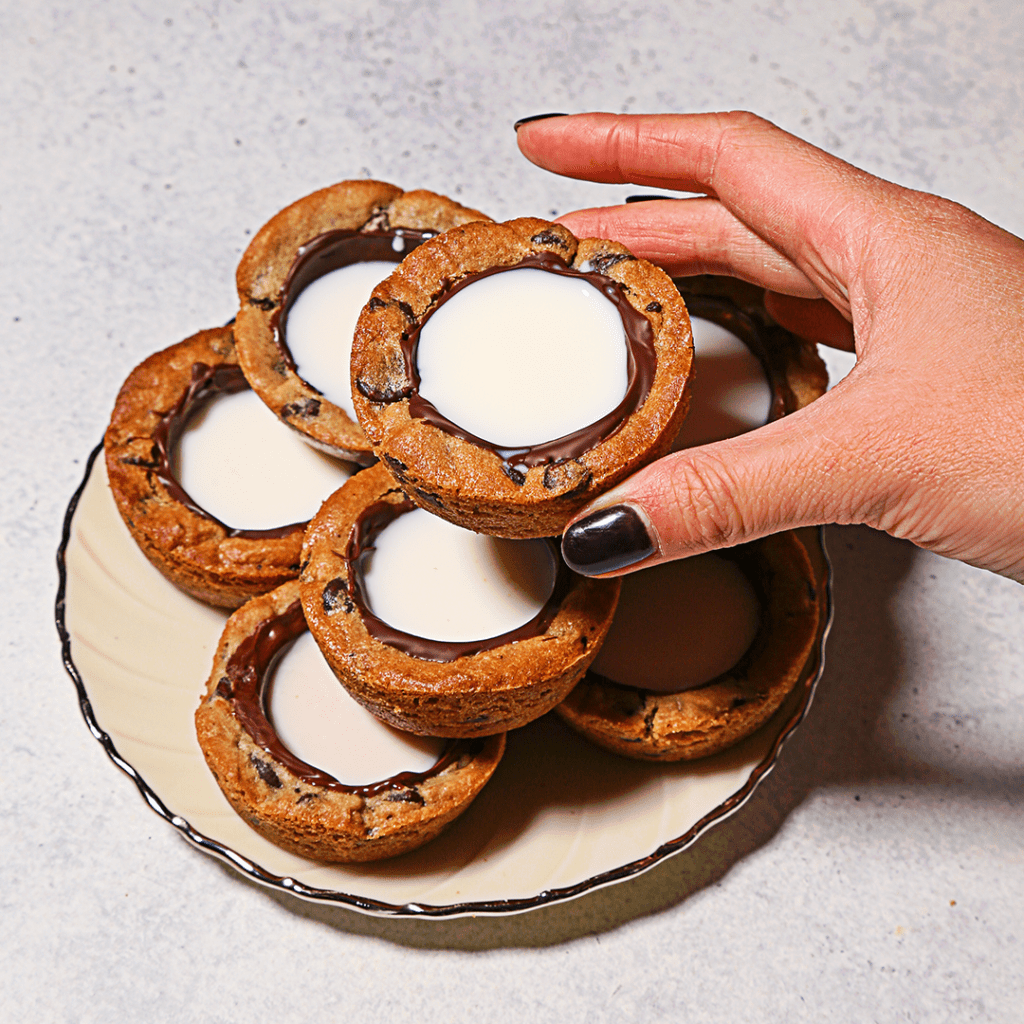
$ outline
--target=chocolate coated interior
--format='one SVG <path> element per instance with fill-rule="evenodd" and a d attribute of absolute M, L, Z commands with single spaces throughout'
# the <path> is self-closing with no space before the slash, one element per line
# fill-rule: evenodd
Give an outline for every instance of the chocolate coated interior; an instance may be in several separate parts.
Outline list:
<path fill-rule="evenodd" d="M 410 416 L 422 419 L 451 434 L 496 454 L 514 471 L 520 473 L 535 466 L 561 462 L 577 457 L 616 433 L 630 415 L 642 406 L 652 386 L 656 371 L 657 359 L 650 322 L 630 304 L 621 285 L 604 274 L 573 269 L 559 256 L 552 252 L 527 257 L 515 265 L 494 267 L 468 275 L 446 286 L 423 319 L 402 336 L 402 347 L 411 390 L 408 395 Z M 469 432 L 440 413 L 433 404 L 418 394 L 420 381 L 416 359 L 420 331 L 433 312 L 464 288 L 483 278 L 515 269 L 535 269 L 585 280 L 597 289 L 616 306 L 623 323 L 627 345 L 628 384 L 625 396 L 616 408 L 597 421 L 567 435 L 536 445 L 513 449 L 499 447 Z"/>
<path fill-rule="evenodd" d="M 240 643 L 229 659 L 223 676 L 216 687 L 216 695 L 230 701 L 240 723 L 258 745 L 302 781 L 323 788 L 368 797 L 388 789 L 410 789 L 441 771 L 466 752 L 474 756 L 482 747 L 483 741 L 461 740 L 450 743 L 432 767 L 425 772 L 402 772 L 383 780 L 365 785 L 351 785 L 343 783 L 327 773 L 301 760 L 282 743 L 267 713 L 268 701 L 274 665 L 288 644 L 304 632 L 307 627 L 300 601 L 296 600 L 280 615 L 261 621 L 253 632 Z"/>
<path fill-rule="evenodd" d="M 304 289 L 321 277 L 335 270 L 360 262 L 385 261 L 397 264 L 413 249 L 437 233 L 400 228 L 381 231 L 334 230 L 317 236 L 299 248 L 280 293 L 280 304 L 270 318 L 275 344 L 281 353 L 285 363 L 293 372 L 297 372 L 297 366 L 287 344 L 287 317 L 292 306 Z M 399 252 L 394 249 L 395 240 L 401 238 L 405 244 Z"/>
<path fill-rule="evenodd" d="M 374 548 L 374 542 L 382 530 L 401 515 L 414 510 L 417 506 L 406 498 L 398 502 L 376 501 L 365 508 L 354 523 L 345 554 L 349 583 L 349 596 L 358 609 L 368 632 L 378 640 L 421 660 L 447 662 L 543 634 L 554 619 L 572 584 L 573 575 L 561 558 L 555 545 L 551 544 L 556 560 L 556 579 L 551 595 L 536 615 L 520 627 L 490 638 L 470 641 L 441 641 L 421 637 L 396 629 L 377 617 L 370 609 L 366 600 L 362 566 Z"/>
<path fill-rule="evenodd" d="M 234 528 L 224 523 L 193 500 L 184 489 L 171 469 L 170 458 L 173 447 L 189 418 L 201 404 L 219 394 L 230 394 L 246 390 L 249 386 L 239 366 L 232 364 L 212 366 L 199 362 L 192 365 L 190 383 L 175 405 L 161 416 L 152 434 L 155 464 L 152 471 L 161 481 L 171 497 L 194 513 L 220 525 L 230 537 L 256 540 L 280 538 L 304 529 L 305 521 L 264 530 L 254 530 Z"/>

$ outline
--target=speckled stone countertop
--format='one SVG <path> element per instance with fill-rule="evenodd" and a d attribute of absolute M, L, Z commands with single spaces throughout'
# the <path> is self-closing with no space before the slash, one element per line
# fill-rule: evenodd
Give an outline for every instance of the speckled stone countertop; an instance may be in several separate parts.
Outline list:
<path fill-rule="evenodd" d="M 1014 0 L 889 3 L 881 0 L 685 0 L 679 4 L 404 2 L 49 2 L 25 0 L 0 11 L 0 218 L 4 274 L 0 521 L 4 587 L 0 905 L 0 1018 L 12 1021 L 544 1021 L 1019 1021 L 1024 979 L 1024 589 L 1009 581 L 928 555 L 865 529 L 830 529 L 837 611 L 824 678 L 809 716 L 751 802 L 695 846 L 640 878 L 519 917 L 436 921 L 379 920 L 265 891 L 191 848 L 149 809 L 87 731 L 61 663 L 52 610 L 62 515 L 126 373 L 148 353 L 234 315 L 233 270 L 253 231 L 285 203 L 340 178 L 370 176 L 447 193 L 498 218 L 621 201 L 630 189 L 554 179 L 518 156 L 511 125 L 518 117 L 549 110 L 673 111 L 748 107 L 873 172 L 959 200 L 1012 231 L 1024 233 L 1024 9 Z"/>

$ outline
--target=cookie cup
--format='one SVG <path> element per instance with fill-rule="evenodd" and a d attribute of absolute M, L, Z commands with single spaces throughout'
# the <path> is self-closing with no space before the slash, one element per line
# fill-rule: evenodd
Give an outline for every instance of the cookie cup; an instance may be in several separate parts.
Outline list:
<path fill-rule="evenodd" d="M 114 501 L 132 536 L 152 564 L 181 589 L 206 603 L 235 608 L 251 597 L 266 592 L 297 576 L 304 524 L 298 523 L 262 531 L 235 530 L 193 503 L 169 469 L 175 434 L 198 403 L 215 394 L 238 391 L 249 387 L 239 367 L 231 326 L 201 332 L 146 359 L 131 373 L 120 390 L 104 440 L 106 466 Z"/>
<path fill-rule="evenodd" d="M 375 459 L 359 424 L 300 376 L 279 326 L 282 315 L 309 278 L 292 292 L 303 257 L 335 243 L 354 244 L 347 237 L 355 234 L 359 249 L 366 254 L 339 264 L 367 259 L 398 261 L 424 239 L 471 221 L 489 221 L 487 216 L 425 189 L 406 192 L 391 184 L 369 180 L 343 181 L 304 197 L 279 212 L 258 231 L 241 259 L 236 276 L 240 307 L 235 327 L 241 365 L 254 391 L 281 420 L 299 432 L 308 443 L 326 452 L 367 466 Z"/>
<path fill-rule="evenodd" d="M 735 666 L 702 686 L 676 693 L 661 693 L 623 685 L 590 671 L 555 711 L 577 732 L 600 746 L 629 758 L 657 761 L 687 760 L 708 756 L 729 747 L 756 730 L 774 714 L 799 679 L 817 636 L 819 605 L 812 565 L 804 547 L 793 533 L 784 533 L 715 553 L 734 561 L 750 582 L 760 605 L 760 624 L 751 645 Z"/>
<path fill-rule="evenodd" d="M 357 574 L 358 538 L 366 512 L 410 505 L 385 468 L 379 464 L 356 475 L 326 501 L 306 531 L 300 589 L 307 622 L 330 667 L 356 700 L 386 723 L 417 734 L 447 737 L 487 736 L 527 724 L 557 705 L 586 671 L 610 626 L 619 591 L 618 580 L 593 580 L 571 574 L 564 566 L 534 635 L 518 632 L 451 648 L 426 640 L 427 656 L 410 653 L 395 644 L 422 650 L 423 640 L 401 633 L 394 642 L 384 642 L 367 629 L 367 615 Z"/>
<path fill-rule="evenodd" d="M 293 581 L 244 605 L 229 618 L 218 646 L 206 693 L 195 715 L 197 736 L 209 767 L 234 810 L 265 838 L 297 855 L 327 862 L 369 861 L 391 857 L 412 850 L 434 838 L 469 806 L 495 769 L 504 751 L 505 735 L 451 742 L 436 764 L 424 773 L 406 772 L 370 785 L 346 786 L 283 749 L 263 709 L 266 677 L 276 654 L 290 639 L 304 631 L 298 583 Z"/>
<path fill-rule="evenodd" d="M 595 496 L 668 451 L 686 411 L 692 363 L 692 338 L 686 308 L 670 278 L 656 266 L 635 257 L 619 243 L 594 239 L 577 240 L 564 226 L 524 217 L 500 224 L 466 224 L 419 246 L 374 292 L 358 321 L 352 351 L 353 399 L 357 415 L 373 448 L 411 499 L 422 507 L 461 526 L 499 537 L 526 538 L 559 535 L 574 514 Z M 645 361 L 634 361 L 628 396 L 600 430 L 585 429 L 511 456 L 436 416 L 424 417 L 417 390 L 418 376 L 409 340 L 450 292 L 474 276 L 538 264 L 554 272 L 575 272 L 614 292 L 623 320 L 636 317 L 645 333 Z"/>

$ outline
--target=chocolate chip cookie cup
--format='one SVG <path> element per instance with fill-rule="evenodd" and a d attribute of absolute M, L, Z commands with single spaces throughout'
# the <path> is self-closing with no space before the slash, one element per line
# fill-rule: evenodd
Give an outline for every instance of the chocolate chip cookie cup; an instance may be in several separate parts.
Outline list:
<path fill-rule="evenodd" d="M 204 697 L 195 715 L 197 737 L 211 771 L 234 810 L 264 837 L 295 854 L 324 862 L 368 861 L 396 856 L 430 841 L 466 809 L 492 775 L 504 751 L 505 735 L 443 743 L 431 765 L 368 782 L 347 783 L 302 759 L 287 746 L 268 712 L 268 689 L 274 686 L 275 663 L 289 644 L 306 632 L 297 583 L 293 581 L 244 605 L 229 618 L 222 636 Z M 353 728 L 336 735 L 340 746 L 357 742 Z"/>
<path fill-rule="evenodd" d="M 354 698 L 385 722 L 416 734 L 450 737 L 486 736 L 521 726 L 546 713 L 564 697 L 588 667 L 610 625 L 619 591 L 619 581 L 586 579 L 568 571 L 550 540 L 502 541 L 459 529 L 414 507 L 381 464 L 357 474 L 326 501 L 307 529 L 300 580 L 306 620 L 329 665 Z M 415 623 L 450 612 L 457 597 L 468 612 L 452 613 L 456 623 L 512 580 L 514 592 L 524 565 L 537 581 L 546 564 L 552 568 L 545 587 L 533 587 L 525 604 L 514 593 L 516 618 L 499 627 L 455 634 L 425 629 L 418 633 L 406 629 L 398 605 L 408 605 Z M 440 566 L 426 566 L 425 577 L 436 580 L 438 572 L 454 583 L 418 583 L 410 572 L 392 571 L 377 562 L 396 550 L 391 538 L 426 524 L 460 535 L 459 540 L 484 545 L 484 572 L 472 557 L 440 555 Z M 397 551 L 439 551 L 446 540 L 418 542 L 414 534 L 411 546 Z"/>
<path fill-rule="evenodd" d="M 794 533 L 783 533 L 713 554 L 740 569 L 758 603 L 757 623 L 752 642 L 736 663 L 707 682 L 672 692 L 671 682 L 657 681 L 664 691 L 648 688 L 645 674 L 656 647 L 674 638 L 638 631 L 629 641 L 638 653 L 631 667 L 620 668 L 618 681 L 591 670 L 555 711 L 577 732 L 604 748 L 629 758 L 657 761 L 691 760 L 720 752 L 752 733 L 773 715 L 800 678 L 817 636 L 819 605 L 812 565 L 805 549 Z M 646 571 L 670 573 L 685 568 L 684 563 L 671 563 Z M 667 600 L 672 592 L 671 581 L 663 579 L 661 592 Z M 685 628 L 686 606 L 678 606 L 679 623 Z M 677 650 L 688 642 L 680 637 Z M 624 667 L 626 656 L 616 660 Z M 678 674 L 686 675 L 685 664 Z"/>
<path fill-rule="evenodd" d="M 241 366 L 252 387 L 278 417 L 323 451 L 365 465 L 374 461 L 372 450 L 356 420 L 351 404 L 348 355 L 356 316 L 375 285 L 416 245 L 456 225 L 490 218 L 437 194 L 421 190 L 406 192 L 382 181 L 343 181 L 300 199 L 271 218 L 254 237 L 237 268 L 237 285 L 240 302 L 236 331 Z"/>
<path fill-rule="evenodd" d="M 297 576 L 304 525 L 323 495 L 339 485 L 354 468 L 334 464 L 325 472 L 331 486 L 324 486 L 299 521 L 287 521 L 264 528 L 242 529 L 218 518 L 185 489 L 174 466 L 176 441 L 194 415 L 216 399 L 249 391 L 238 362 L 231 326 L 203 331 L 146 359 L 129 375 L 118 396 L 103 444 L 111 490 L 122 518 L 144 554 L 167 578 L 191 595 L 210 604 L 234 608 L 256 594 L 264 593 Z M 266 423 L 292 446 L 291 436 L 266 413 Z M 323 457 L 309 451 L 310 458 L 328 463 Z M 260 418 L 264 408 L 253 399 Z M 295 445 L 304 456 L 308 449 Z"/>
<path fill-rule="evenodd" d="M 667 452 L 685 415 L 692 362 L 691 332 L 685 306 L 668 275 L 611 240 L 577 239 L 561 225 L 525 218 L 500 224 L 467 224 L 421 245 L 375 291 L 360 316 L 352 349 L 353 402 L 367 438 L 408 496 L 420 506 L 463 527 L 496 536 L 520 538 L 555 536 L 584 504 L 644 464 Z"/>

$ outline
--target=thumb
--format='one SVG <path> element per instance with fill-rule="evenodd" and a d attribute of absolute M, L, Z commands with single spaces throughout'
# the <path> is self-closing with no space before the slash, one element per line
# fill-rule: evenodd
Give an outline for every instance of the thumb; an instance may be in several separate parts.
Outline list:
<path fill-rule="evenodd" d="M 750 541 L 784 529 L 826 523 L 878 522 L 885 516 L 886 494 L 896 492 L 875 428 L 857 398 L 858 387 L 841 386 L 803 410 L 744 435 L 671 454 L 641 470 L 587 506 L 570 525 L 562 539 L 563 556 L 572 570 L 588 576 L 610 574 Z"/>

